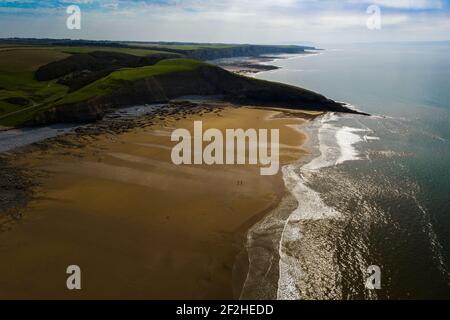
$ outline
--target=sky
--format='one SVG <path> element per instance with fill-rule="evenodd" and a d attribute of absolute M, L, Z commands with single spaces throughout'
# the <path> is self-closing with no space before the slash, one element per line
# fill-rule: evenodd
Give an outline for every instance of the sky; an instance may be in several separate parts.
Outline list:
<path fill-rule="evenodd" d="M 68 38 L 75 39 L 110 40 L 208 42 L 220 43 L 304 44 L 403 41 L 450 41 L 450 0 L 38 0 L 0 0 L 0 37 Z M 67 28 L 66 21 L 69 16 L 65 10 L 71 5 L 78 5 L 81 11 L 81 30 L 71 30 Z M 367 20 L 380 22 L 380 28 L 368 28 Z"/>

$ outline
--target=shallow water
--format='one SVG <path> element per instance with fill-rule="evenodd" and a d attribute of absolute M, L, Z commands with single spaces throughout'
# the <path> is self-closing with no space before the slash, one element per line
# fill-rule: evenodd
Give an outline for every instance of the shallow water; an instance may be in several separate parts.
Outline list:
<path fill-rule="evenodd" d="M 0 153 L 7 152 L 29 145 L 62 135 L 70 132 L 82 126 L 82 124 L 56 124 L 37 127 L 12 129 L 0 131 Z M 139 117 L 156 111 L 164 105 L 153 104 L 155 105 L 146 105 L 123 108 L 109 114 L 106 117 L 122 118 L 127 117 Z"/>

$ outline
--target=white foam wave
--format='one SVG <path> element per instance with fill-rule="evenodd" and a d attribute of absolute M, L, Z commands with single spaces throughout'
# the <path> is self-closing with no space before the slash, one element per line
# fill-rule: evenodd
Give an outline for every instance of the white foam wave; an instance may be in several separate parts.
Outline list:
<path fill-rule="evenodd" d="M 356 150 L 355 145 L 363 140 L 356 132 L 364 132 L 368 130 L 347 127 L 343 127 L 337 131 L 336 136 L 337 143 L 339 147 L 340 155 L 338 159 L 336 160 L 335 165 L 341 164 L 348 161 L 356 160 L 360 160 L 360 153 Z"/>
<path fill-rule="evenodd" d="M 347 108 L 357 112 L 363 113 L 367 112 L 362 110 L 357 106 L 346 102 L 339 102 L 341 103 Z"/>
<path fill-rule="evenodd" d="M 295 173 L 296 165 L 291 165 L 283 167 L 283 176 L 287 187 L 295 197 L 298 203 L 298 206 L 287 219 L 281 236 L 279 248 L 279 275 L 277 295 L 277 299 L 282 300 L 297 300 L 301 298 L 297 286 L 302 276 L 302 271 L 300 262 L 297 257 L 290 255 L 288 247 L 292 241 L 299 241 L 302 237 L 301 228 L 299 222 L 302 220 L 315 220 L 333 218 L 339 218 L 339 212 L 325 204 L 321 198 L 320 194 L 307 186 L 308 177 L 307 179 L 308 171 L 301 174 Z"/>
<path fill-rule="evenodd" d="M 337 118 L 336 114 L 322 118 L 322 124 L 318 131 L 320 155 L 304 166 L 303 169 L 308 170 L 318 170 L 322 168 L 339 165 L 348 161 L 360 160 L 361 156 L 355 145 L 365 140 L 357 133 L 367 132 L 370 130 L 348 127 L 339 127 L 332 124 Z M 374 140 L 377 137 L 373 137 Z"/>
<path fill-rule="evenodd" d="M 378 137 L 365 135 L 363 138 L 365 142 L 372 141 L 377 141 L 381 139 Z"/>
<path fill-rule="evenodd" d="M 360 160 L 361 156 L 355 146 L 358 143 L 375 138 L 367 136 L 364 140 L 359 133 L 370 131 L 365 129 L 354 128 L 346 126 L 342 127 L 333 124 L 339 117 L 335 114 L 328 114 L 322 118 L 318 130 L 319 148 L 320 154 L 311 161 L 300 168 L 295 164 L 283 167 L 282 171 L 286 187 L 299 203 L 297 207 L 286 220 L 279 244 L 279 273 L 277 299 L 284 300 L 302 299 L 297 286 L 302 276 L 301 262 L 298 257 L 292 256 L 289 252 L 289 246 L 294 241 L 299 241 L 302 237 L 300 221 L 305 220 L 334 219 L 339 219 L 340 215 L 338 211 L 324 203 L 320 194 L 309 187 L 308 182 L 310 176 L 322 168 L 338 165 L 348 161 Z"/>

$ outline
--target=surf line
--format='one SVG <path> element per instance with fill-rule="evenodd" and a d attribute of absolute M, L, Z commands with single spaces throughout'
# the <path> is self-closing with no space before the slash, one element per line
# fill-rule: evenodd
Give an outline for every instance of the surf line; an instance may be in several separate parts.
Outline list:
<path fill-rule="evenodd" d="M 172 162 L 176 165 L 243 165 L 247 164 L 254 165 L 261 165 L 260 174 L 263 176 L 277 175 L 280 169 L 279 152 L 279 129 L 270 129 L 270 144 L 269 141 L 269 129 L 250 129 L 246 130 L 242 129 L 226 129 L 224 135 L 221 130 L 213 128 L 203 131 L 203 125 L 202 121 L 195 121 L 193 136 L 188 129 L 178 129 L 174 130 L 171 136 L 171 142 L 179 142 L 172 150 L 171 156 Z M 204 142 L 208 144 L 204 148 Z"/>

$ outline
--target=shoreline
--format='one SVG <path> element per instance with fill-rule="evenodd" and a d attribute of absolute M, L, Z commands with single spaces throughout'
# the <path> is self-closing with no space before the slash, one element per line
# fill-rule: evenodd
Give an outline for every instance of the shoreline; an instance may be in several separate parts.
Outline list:
<path fill-rule="evenodd" d="M 294 212 L 299 206 L 299 201 L 290 187 L 285 172 L 290 166 L 308 163 L 317 156 L 317 135 L 313 128 L 315 127 L 315 122 L 320 120 L 326 113 L 318 113 L 310 117 L 307 122 L 293 128 L 295 130 L 304 134 L 305 138 L 302 145 L 306 152 L 296 160 L 292 162 L 284 164 L 281 169 L 281 177 L 283 181 L 284 193 L 275 206 L 269 211 L 258 221 L 250 227 L 247 233 L 246 250 L 249 261 L 249 267 L 240 297 L 243 300 L 279 300 L 280 262 L 281 242 L 287 223 Z"/>
<path fill-rule="evenodd" d="M 91 124 L 78 126 L 70 132 L 33 145 L 24 149 L 47 148 L 53 144 L 64 147 L 71 143 L 75 149 L 83 149 L 92 142 L 95 144 L 96 137 L 102 137 L 109 136 L 110 140 L 116 136 L 144 128 L 161 125 L 165 126 L 167 120 L 183 121 L 190 117 L 209 113 L 216 114 L 217 110 L 227 109 L 229 104 L 225 102 L 217 102 L 213 104 L 207 100 L 200 102 L 194 102 L 181 99 L 160 106 L 154 105 L 121 109 L 109 114 L 101 121 Z M 295 198 L 293 192 L 289 190 L 285 176 L 280 172 L 272 184 L 278 191 L 273 194 L 274 198 L 264 208 L 260 208 L 256 211 L 236 229 L 229 241 L 232 246 L 239 249 L 234 256 L 231 268 L 232 272 L 231 287 L 231 294 L 212 295 L 208 298 L 225 298 L 229 299 L 246 298 L 263 298 L 278 299 L 278 293 L 273 293 L 278 282 L 265 283 L 266 289 L 264 295 L 252 292 L 252 281 L 250 271 L 252 264 L 252 252 L 250 252 L 252 232 L 262 224 L 274 214 L 289 215 L 295 210 Z M 325 112 L 320 111 L 309 111 L 272 107 L 261 107 L 251 107 L 256 112 L 263 112 L 269 115 L 263 121 L 301 118 L 305 121 L 312 121 Z M 298 134 L 303 135 L 302 148 L 309 150 L 303 153 L 300 158 L 294 158 L 281 166 L 284 171 L 290 162 L 304 161 L 305 153 L 311 153 L 311 141 L 306 133 L 306 128 L 301 129 L 293 128 Z M 272 57 L 266 57 L 257 63 L 280 60 Z M 119 157 L 115 160 L 141 162 L 141 159 L 132 160 Z M 167 298 L 185 298 L 185 296 L 174 296 L 167 293 Z M 72 135 L 74 139 L 65 140 L 66 135 Z M 242 106 L 235 106 L 235 108 L 246 109 Z M 276 268 L 271 271 L 276 273 Z M 159 298 L 156 294 L 153 298 Z"/>
<path fill-rule="evenodd" d="M 248 76 L 252 77 L 260 73 L 274 71 L 282 69 L 283 68 L 270 64 L 278 61 L 292 59 L 298 57 L 305 57 L 313 55 L 318 55 L 323 54 L 320 52 L 314 52 L 306 51 L 302 53 L 292 54 L 279 54 L 278 56 L 272 55 L 265 55 L 246 57 L 227 58 L 208 61 L 226 70 L 234 73 L 240 75 Z"/>

